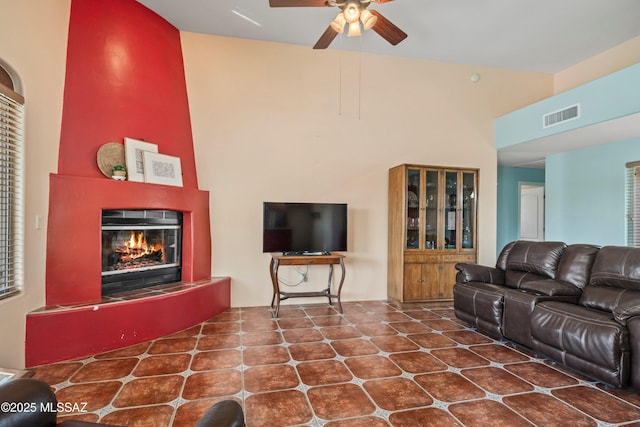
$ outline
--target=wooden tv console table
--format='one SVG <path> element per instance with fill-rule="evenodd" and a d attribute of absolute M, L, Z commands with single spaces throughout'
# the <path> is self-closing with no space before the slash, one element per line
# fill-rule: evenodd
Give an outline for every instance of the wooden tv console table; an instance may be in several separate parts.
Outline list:
<path fill-rule="evenodd" d="M 336 299 L 340 314 L 343 313 L 341 302 L 341 291 L 345 276 L 345 266 L 344 262 L 345 256 L 340 254 L 330 254 L 326 255 L 296 255 L 292 256 L 282 255 L 273 255 L 270 264 L 270 274 L 273 286 L 273 295 L 271 303 L 272 309 L 275 303 L 275 317 L 279 316 L 280 302 L 289 298 L 310 297 L 327 297 L 331 306 L 333 303 L 333 299 Z M 327 287 L 321 291 L 309 292 L 285 292 L 280 290 L 278 275 L 278 270 L 281 265 L 287 266 L 298 265 L 329 265 L 329 273 Z M 331 287 L 333 275 L 333 265 L 339 264 L 341 268 L 341 277 L 336 294 L 331 294 Z"/>

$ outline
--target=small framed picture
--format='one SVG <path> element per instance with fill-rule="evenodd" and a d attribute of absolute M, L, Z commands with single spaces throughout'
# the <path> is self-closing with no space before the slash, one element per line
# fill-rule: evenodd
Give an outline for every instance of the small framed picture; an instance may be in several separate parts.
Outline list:
<path fill-rule="evenodd" d="M 161 184 L 182 187 L 183 183 L 182 179 L 181 164 L 180 158 L 146 151 L 144 151 L 143 154 L 144 178 L 145 182 L 150 183 Z"/>
<path fill-rule="evenodd" d="M 130 138 L 124 138 L 125 154 L 125 159 L 127 170 L 127 179 L 130 181 L 141 182 L 145 182 L 144 175 L 144 161 L 143 152 L 147 152 L 158 153 L 158 145 Z"/>

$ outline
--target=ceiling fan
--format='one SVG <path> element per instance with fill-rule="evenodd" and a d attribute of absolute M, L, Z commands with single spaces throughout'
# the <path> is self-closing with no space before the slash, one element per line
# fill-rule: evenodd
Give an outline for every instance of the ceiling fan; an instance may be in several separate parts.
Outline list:
<path fill-rule="evenodd" d="M 369 11 L 367 8 L 371 3 L 386 3 L 394 0 L 269 0 L 270 7 L 337 7 L 342 10 L 338 15 L 330 24 L 322 35 L 313 47 L 315 49 L 324 49 L 328 47 L 338 34 L 343 32 L 347 22 L 349 25 L 348 36 L 357 36 L 361 35 L 361 24 L 365 30 L 372 29 L 391 44 L 396 45 L 406 38 L 407 34 L 400 29 L 378 12 L 374 10 Z"/>

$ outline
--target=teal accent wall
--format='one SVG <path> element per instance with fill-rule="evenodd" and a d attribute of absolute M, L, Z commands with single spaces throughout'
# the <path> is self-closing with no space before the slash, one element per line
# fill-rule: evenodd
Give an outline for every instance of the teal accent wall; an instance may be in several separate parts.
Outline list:
<path fill-rule="evenodd" d="M 580 86 L 530 105 L 498 118 L 495 123 L 495 148 L 500 149 L 547 136 L 556 134 L 633 114 L 640 111 L 640 63 L 639 63 Z M 542 128 L 542 117 L 546 114 L 576 104 L 581 104 L 581 114 L 580 118 L 546 128 Z"/>
<path fill-rule="evenodd" d="M 625 192 L 625 163 L 640 160 L 640 134 L 633 139 L 602 144 L 598 146 L 551 155 L 545 159 L 545 239 L 563 241 L 567 243 L 588 243 L 602 245 L 626 245 Z M 533 147 L 537 139 L 640 113 L 640 67 L 639 63 L 500 117 L 495 122 L 496 139 L 495 144 L 498 150 L 527 142 Z M 517 235 L 518 226 L 517 193 L 517 182 L 531 179 L 517 176 L 518 172 L 505 168 L 498 171 L 498 228 L 496 246 L 498 250 Z M 581 104 L 581 117 L 545 129 L 542 125 L 543 115 L 575 104 Z"/>
<path fill-rule="evenodd" d="M 497 176 L 498 181 L 497 188 L 497 239 L 496 244 L 497 256 L 507 243 L 518 239 L 519 235 L 519 187 L 520 183 L 537 183 L 544 184 L 545 180 L 545 169 L 499 166 Z"/>
<path fill-rule="evenodd" d="M 546 207 L 545 211 L 546 229 L 545 239 L 563 241 L 567 243 L 588 243 L 602 245 L 626 245 L 625 196 L 625 163 L 640 160 L 640 138 L 549 156 L 546 161 Z"/>

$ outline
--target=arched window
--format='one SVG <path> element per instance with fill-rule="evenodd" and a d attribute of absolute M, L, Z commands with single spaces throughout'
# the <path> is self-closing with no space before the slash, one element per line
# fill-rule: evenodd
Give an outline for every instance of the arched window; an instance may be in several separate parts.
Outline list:
<path fill-rule="evenodd" d="M 23 202 L 23 155 L 24 97 L 16 92 L 14 81 L 9 73 L 0 63 L 0 299 L 5 298 L 19 292 L 22 286 L 23 234 L 23 221 L 24 217 Z"/>

